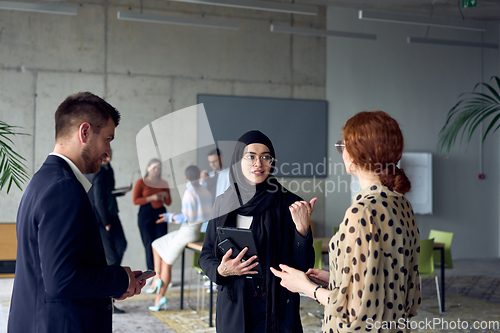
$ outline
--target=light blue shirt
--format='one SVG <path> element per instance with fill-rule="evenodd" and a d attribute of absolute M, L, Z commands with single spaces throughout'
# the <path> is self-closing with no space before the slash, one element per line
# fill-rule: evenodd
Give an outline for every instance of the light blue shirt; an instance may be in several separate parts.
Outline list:
<path fill-rule="evenodd" d="M 224 193 L 230 185 L 229 172 L 229 168 L 224 168 L 226 169 L 221 169 L 218 176 L 216 187 L 216 197 Z"/>

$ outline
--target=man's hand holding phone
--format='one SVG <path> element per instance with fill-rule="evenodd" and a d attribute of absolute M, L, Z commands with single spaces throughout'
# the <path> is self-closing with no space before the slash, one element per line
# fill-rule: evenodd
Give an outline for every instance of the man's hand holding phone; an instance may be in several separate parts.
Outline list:
<path fill-rule="evenodd" d="M 156 272 L 152 270 L 147 270 L 143 272 L 140 272 L 140 274 L 137 274 L 135 277 L 137 281 L 142 280 L 143 280 L 147 279 L 156 275 Z"/>
<path fill-rule="evenodd" d="M 133 271 L 128 267 L 123 267 L 129 276 L 129 281 L 130 279 L 129 285 L 126 292 L 120 297 L 114 299 L 119 300 L 123 300 L 132 296 L 140 294 L 143 287 L 144 287 L 146 279 L 157 274 L 153 271 L 149 270 L 144 272 L 140 271 Z"/>

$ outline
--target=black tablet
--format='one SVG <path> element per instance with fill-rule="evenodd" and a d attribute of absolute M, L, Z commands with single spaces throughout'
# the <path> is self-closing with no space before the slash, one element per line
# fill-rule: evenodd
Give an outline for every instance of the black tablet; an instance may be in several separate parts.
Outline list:
<path fill-rule="evenodd" d="M 123 195 L 132 189 L 132 184 L 129 185 L 131 186 L 122 187 L 114 189 L 111 193 L 114 195 L 119 196 Z"/>
<path fill-rule="evenodd" d="M 249 258 L 254 255 L 258 255 L 256 261 L 259 261 L 257 248 L 253 234 L 250 229 L 235 228 L 227 227 L 222 227 L 220 226 L 216 228 L 221 242 L 218 244 L 224 244 L 228 243 L 235 246 L 230 247 L 237 247 L 232 249 L 234 254 L 235 250 L 238 254 L 243 248 L 248 247 L 248 251 L 246 252 L 245 257 Z M 259 274 L 252 274 L 247 276 L 261 278 L 263 277 L 261 265 L 259 264 L 252 270 L 256 270 Z M 224 242 L 227 238 L 230 242 Z"/>

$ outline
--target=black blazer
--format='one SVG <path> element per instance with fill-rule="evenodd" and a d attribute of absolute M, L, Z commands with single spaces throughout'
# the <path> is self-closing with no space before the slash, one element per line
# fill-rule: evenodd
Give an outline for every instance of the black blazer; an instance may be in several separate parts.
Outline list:
<path fill-rule="evenodd" d="M 283 263 L 305 272 L 314 266 L 315 257 L 312 233 L 310 228 L 305 237 L 301 236 L 296 229 L 289 211 L 289 206 L 294 202 L 302 199 L 283 188 L 276 190 L 277 204 L 269 209 L 283 213 L 281 219 L 272 220 L 276 234 L 269 236 L 268 243 L 273 242 L 282 246 L 275 252 L 270 254 L 273 258 L 266 258 L 264 253 L 259 253 L 260 257 L 259 263 L 267 280 L 264 287 L 267 294 L 273 291 L 273 285 L 281 290 L 274 295 L 277 305 L 276 318 L 267 318 L 268 322 L 275 320 L 274 332 L 289 332 L 299 333 L 303 332 L 300 316 L 300 297 L 298 293 L 292 293 L 278 284 L 282 281 L 277 278 L 269 279 L 270 274 L 269 267 L 278 268 L 277 264 Z M 212 218 L 208 224 L 199 261 L 199 265 L 207 276 L 218 285 L 217 302 L 216 328 L 218 333 L 248 332 L 249 324 L 256 318 L 250 317 L 249 304 L 245 298 L 246 290 L 246 277 L 222 277 L 217 270 L 223 255 L 216 245 L 221 241 L 215 229 L 220 226 L 236 227 L 236 212 L 231 212 L 225 217 L 223 212 L 227 212 L 227 208 L 223 210 L 224 202 L 229 202 L 231 188 L 217 198 L 212 211 Z M 262 244 L 256 239 L 258 248 L 272 248 L 269 244 Z M 251 229 L 259 228 L 256 223 L 252 222 Z"/>
<path fill-rule="evenodd" d="M 99 173 L 85 175 L 86 178 L 93 184 L 92 187 L 87 194 L 88 194 L 91 205 L 95 213 L 98 223 L 105 227 L 111 224 L 112 217 L 118 215 L 118 207 L 116 197 L 111 193 L 115 188 L 114 172 L 110 164 L 106 165 L 101 165 Z"/>
<path fill-rule="evenodd" d="M 18 333 L 35 332 L 40 333 L 77 332 L 108 333 L 112 332 L 112 306 L 111 297 L 120 297 L 126 290 L 130 281 L 126 272 L 121 266 L 107 266 L 97 223 L 86 192 L 65 160 L 50 154 L 40 169 L 33 177 L 25 191 L 18 210 L 17 223 L 18 250 L 14 283 L 8 326 L 8 333 Z"/>

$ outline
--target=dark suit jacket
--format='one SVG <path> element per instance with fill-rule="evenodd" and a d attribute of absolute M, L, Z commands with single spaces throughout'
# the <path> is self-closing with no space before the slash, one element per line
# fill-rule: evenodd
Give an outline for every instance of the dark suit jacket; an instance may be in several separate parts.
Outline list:
<path fill-rule="evenodd" d="M 8 333 L 24 333 L 28 332 L 47 333 L 70 332 L 110 333 L 112 329 L 112 308 L 111 297 L 120 297 L 126 290 L 130 281 L 126 272 L 121 266 L 107 266 L 97 223 L 86 192 L 67 163 L 59 157 L 50 155 L 40 169 L 33 177 L 24 194 L 20 204 L 17 219 L 18 250 L 14 283 L 8 326 Z"/>
<path fill-rule="evenodd" d="M 212 177 L 207 177 L 206 181 L 207 185 L 207 189 L 208 189 L 212 196 L 212 202 L 214 202 L 216 197 L 217 182 L 219 175 L 219 173 L 214 173 L 216 174 Z"/>
<path fill-rule="evenodd" d="M 110 164 L 106 165 L 101 165 L 99 173 L 84 175 L 93 185 L 91 189 L 88 193 L 91 205 L 94 210 L 98 222 L 104 227 L 111 224 L 111 217 L 118 215 L 118 207 L 116 197 L 111 193 L 115 188 L 114 172 Z"/>

